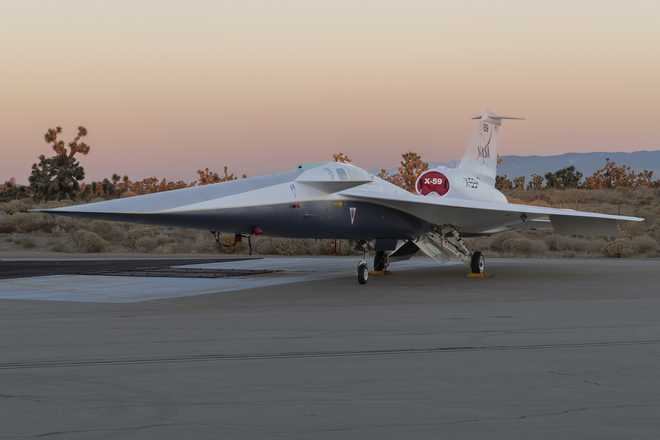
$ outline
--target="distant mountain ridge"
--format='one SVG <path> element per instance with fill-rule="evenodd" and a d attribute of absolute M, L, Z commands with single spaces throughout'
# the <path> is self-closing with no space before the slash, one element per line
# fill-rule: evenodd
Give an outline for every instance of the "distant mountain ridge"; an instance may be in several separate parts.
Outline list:
<path fill-rule="evenodd" d="M 569 153 L 550 156 L 502 156 L 502 162 L 498 168 L 498 174 L 510 177 L 527 176 L 534 174 L 542 175 L 572 165 L 585 176 L 589 176 L 604 165 L 608 158 L 620 165 L 627 165 L 637 172 L 644 170 L 654 171 L 655 177 L 660 177 L 660 150 L 653 151 L 615 152 Z"/>
<path fill-rule="evenodd" d="M 553 172 L 572 165 L 586 177 L 591 175 L 605 164 L 607 158 L 621 165 L 627 165 L 637 172 L 644 170 L 653 171 L 655 178 L 660 178 L 660 150 L 645 150 L 632 152 L 605 152 L 573 153 L 545 156 L 534 155 L 530 156 L 511 155 L 501 156 L 502 162 L 498 167 L 498 175 L 505 175 L 511 178 L 522 176 L 528 177 L 534 174 L 543 176 L 548 172 Z M 453 160 L 446 163 L 431 163 L 430 167 L 441 165 L 452 167 L 457 166 L 459 160 Z"/>

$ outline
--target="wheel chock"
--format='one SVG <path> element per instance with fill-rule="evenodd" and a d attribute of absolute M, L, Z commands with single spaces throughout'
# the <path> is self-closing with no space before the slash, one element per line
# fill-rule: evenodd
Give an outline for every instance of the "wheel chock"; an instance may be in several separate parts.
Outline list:
<path fill-rule="evenodd" d="M 476 279 L 486 279 L 492 277 L 488 274 L 484 273 L 473 273 L 471 272 L 467 274 L 467 278 Z"/>
<path fill-rule="evenodd" d="M 391 272 L 386 270 L 382 270 L 380 271 L 370 271 L 369 274 L 371 276 L 381 276 L 390 275 L 391 273 Z"/>

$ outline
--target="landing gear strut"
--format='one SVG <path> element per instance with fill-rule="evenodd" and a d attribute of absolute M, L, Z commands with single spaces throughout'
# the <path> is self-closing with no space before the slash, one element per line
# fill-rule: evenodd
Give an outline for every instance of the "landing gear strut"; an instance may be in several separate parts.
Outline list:
<path fill-rule="evenodd" d="M 374 271 L 384 271 L 388 268 L 389 264 L 389 259 L 387 254 L 386 251 L 376 251 L 374 258 Z"/>
<path fill-rule="evenodd" d="M 360 242 L 363 253 L 362 259 L 360 261 L 357 267 L 357 278 L 359 284 L 366 284 L 368 280 L 369 274 L 368 266 L 367 262 L 368 252 L 368 244 L 366 241 Z"/>
<path fill-rule="evenodd" d="M 485 272 L 485 259 L 481 251 L 471 252 L 465 244 L 458 230 L 448 224 L 444 226 L 438 226 L 415 241 L 416 245 L 432 258 L 438 261 L 442 261 L 448 259 L 457 259 L 463 261 L 469 266 L 471 275 L 478 275 L 483 276 Z"/>

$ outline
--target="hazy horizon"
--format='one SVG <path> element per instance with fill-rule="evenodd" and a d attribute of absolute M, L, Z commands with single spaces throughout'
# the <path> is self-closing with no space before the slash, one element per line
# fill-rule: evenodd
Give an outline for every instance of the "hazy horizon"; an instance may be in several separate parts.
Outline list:
<path fill-rule="evenodd" d="M 478 1 L 452 2 L 417 0 L 403 1 L 224 1 L 47 1 L 27 0 L 0 7 L 0 47 L 3 63 L 0 75 L 4 87 L 0 110 L 4 135 L 0 181 L 13 177 L 24 182 L 38 154 L 52 154 L 42 137 L 47 128 L 62 125 L 66 141 L 80 124 L 88 127 L 92 152 L 82 160 L 91 179 L 101 179 L 115 172 L 135 178 L 150 176 L 192 179 L 198 167 L 220 170 L 225 163 L 234 172 L 254 175 L 290 168 L 299 163 L 330 159 L 333 152 L 343 151 L 367 169 L 395 166 L 402 151 L 415 150 L 432 163 L 461 158 L 471 127 L 470 116 L 486 108 L 528 119 L 504 124 L 500 155 L 549 155 L 569 152 L 654 150 L 660 147 L 656 108 L 660 98 L 660 52 L 660 3 L 651 1 L 609 2 L 590 0 L 580 2 Z"/>

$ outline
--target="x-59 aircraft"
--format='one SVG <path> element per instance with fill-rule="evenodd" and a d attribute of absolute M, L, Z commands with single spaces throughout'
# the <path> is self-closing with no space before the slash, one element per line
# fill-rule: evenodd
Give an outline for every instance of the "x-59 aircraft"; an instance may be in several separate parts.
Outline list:
<path fill-rule="evenodd" d="M 485 112 L 475 118 L 476 129 L 462 160 L 456 168 L 440 167 L 423 172 L 416 181 L 416 195 L 351 164 L 330 162 L 300 165 L 286 172 L 121 199 L 39 211 L 53 214 L 109 220 L 198 228 L 240 236 L 261 234 L 280 237 L 345 239 L 356 240 L 364 252 L 357 268 L 357 277 L 360 284 L 367 283 L 369 249 L 375 250 L 373 269 L 382 271 L 393 261 L 409 258 L 419 251 L 438 261 L 457 259 L 465 262 L 473 273 L 480 274 L 485 272 L 485 258 L 479 250 L 472 251 L 464 244 L 463 237 L 487 235 L 537 224 L 551 225 L 558 234 L 592 236 L 613 236 L 622 222 L 639 222 L 641 218 L 509 203 L 504 195 L 495 188 L 497 161 L 497 138 L 503 119 L 518 119 Z"/>

